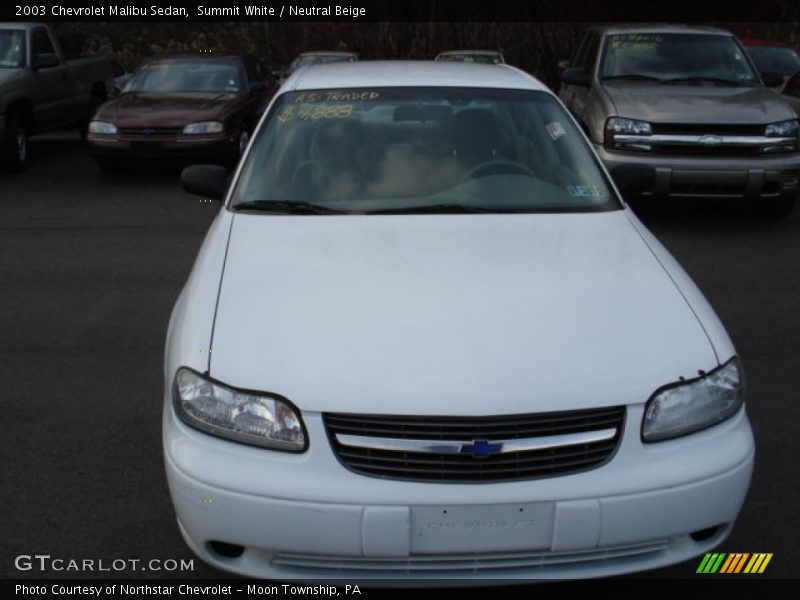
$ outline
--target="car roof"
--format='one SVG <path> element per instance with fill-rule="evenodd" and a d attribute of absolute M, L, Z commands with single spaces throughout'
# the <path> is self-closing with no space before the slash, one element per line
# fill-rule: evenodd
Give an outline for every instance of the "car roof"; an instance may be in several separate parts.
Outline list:
<path fill-rule="evenodd" d="M 467 87 L 511 89 L 525 89 L 550 92 L 546 86 L 530 75 L 514 67 L 503 65 L 454 62 L 420 61 L 397 61 L 369 61 L 330 63 L 321 65 L 312 65 L 299 69 L 289 77 L 282 87 L 282 91 L 295 90 L 354 88 L 375 87 Z"/>
<path fill-rule="evenodd" d="M 502 54 L 497 50 L 491 50 L 469 49 L 464 49 L 460 50 L 453 50 L 443 51 L 439 53 L 440 55 L 455 54 L 479 54 L 498 55 Z"/>
<path fill-rule="evenodd" d="M 178 59 L 189 59 L 208 60 L 219 59 L 223 60 L 242 59 L 248 55 L 240 53 L 222 52 L 218 53 L 212 52 L 207 53 L 203 52 L 160 52 L 142 61 L 147 62 L 151 60 Z"/>
<path fill-rule="evenodd" d="M 30 29 L 37 26 L 46 27 L 46 23 L 26 22 L 10 22 L 0 22 L 0 29 L 9 30 L 25 30 Z"/>
<path fill-rule="evenodd" d="M 733 34 L 725 30 L 709 26 L 704 26 L 677 24 L 659 23 L 643 23 L 639 24 L 634 23 L 630 24 L 616 24 L 593 27 L 608 34 L 640 33 L 647 34 L 699 34 L 729 36 L 732 38 Z"/>
<path fill-rule="evenodd" d="M 358 56 L 358 53 L 350 51 L 309 51 L 298 54 L 298 56 L 302 57 L 307 56 Z"/>

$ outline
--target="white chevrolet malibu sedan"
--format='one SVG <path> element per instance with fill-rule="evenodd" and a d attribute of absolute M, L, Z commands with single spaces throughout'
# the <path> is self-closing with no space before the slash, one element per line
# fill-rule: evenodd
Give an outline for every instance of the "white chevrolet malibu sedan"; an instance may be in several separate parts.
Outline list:
<path fill-rule="evenodd" d="M 523 580 L 603 576 L 649 569 L 687 560 L 720 544 L 731 531 L 749 487 L 755 447 L 744 406 L 743 375 L 734 347 L 714 312 L 683 270 L 621 199 L 652 181 L 652 171 L 627 167 L 609 175 L 560 101 L 536 79 L 509 66 L 431 62 L 344 63 L 303 68 L 286 81 L 266 112 L 236 173 L 214 166 L 190 166 L 181 176 L 186 190 L 223 201 L 172 314 L 166 343 L 163 439 L 167 478 L 181 533 L 194 552 L 220 569 L 251 576 L 289 580 L 365 579 L 459 581 L 494 578 Z"/>

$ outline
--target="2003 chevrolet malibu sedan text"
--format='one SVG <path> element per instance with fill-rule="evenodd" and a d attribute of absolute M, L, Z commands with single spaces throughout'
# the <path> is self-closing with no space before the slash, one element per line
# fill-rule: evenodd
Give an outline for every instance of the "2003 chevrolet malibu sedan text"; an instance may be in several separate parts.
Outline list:
<path fill-rule="evenodd" d="M 181 532 L 194 553 L 221 569 L 252 576 L 296 580 L 344 578 L 468 580 L 590 577 L 637 571 L 684 561 L 716 546 L 730 533 L 749 486 L 755 448 L 745 411 L 741 368 L 731 341 L 706 300 L 672 257 L 629 210 L 618 194 L 647 186 L 648 171 L 625 169 L 615 172 L 616 187 L 560 101 L 534 78 L 509 66 L 430 62 L 347 63 L 303 68 L 287 80 L 265 115 L 231 183 L 223 166 L 191 166 L 183 172 L 184 188 L 225 199 L 174 309 L 167 335 L 163 432 L 166 472 Z"/>

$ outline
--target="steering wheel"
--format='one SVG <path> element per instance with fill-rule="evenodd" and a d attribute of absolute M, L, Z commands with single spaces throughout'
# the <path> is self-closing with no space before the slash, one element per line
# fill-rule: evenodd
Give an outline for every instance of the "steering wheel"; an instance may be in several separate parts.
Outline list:
<path fill-rule="evenodd" d="M 460 184 L 472 179 L 504 172 L 509 173 L 517 173 L 529 176 L 529 177 L 538 178 L 537 174 L 519 162 L 506 159 L 491 159 L 472 168 L 462 175 L 458 182 Z"/>

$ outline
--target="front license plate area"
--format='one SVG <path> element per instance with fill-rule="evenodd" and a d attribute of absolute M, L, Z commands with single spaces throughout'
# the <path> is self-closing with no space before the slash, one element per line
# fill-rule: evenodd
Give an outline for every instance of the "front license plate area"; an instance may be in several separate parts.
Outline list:
<path fill-rule="evenodd" d="M 518 504 L 490 505 L 423 506 L 411 507 L 411 554 L 448 553 L 467 553 L 549 549 L 552 543 L 555 509 L 555 503 L 522 503 Z"/>
<path fill-rule="evenodd" d="M 144 154 L 156 154 L 160 151 L 161 147 L 160 142 L 152 141 L 135 141 L 131 143 L 131 150 L 134 152 Z"/>

